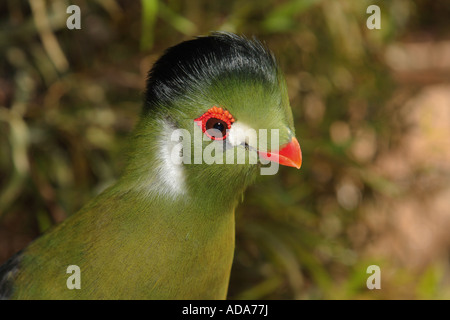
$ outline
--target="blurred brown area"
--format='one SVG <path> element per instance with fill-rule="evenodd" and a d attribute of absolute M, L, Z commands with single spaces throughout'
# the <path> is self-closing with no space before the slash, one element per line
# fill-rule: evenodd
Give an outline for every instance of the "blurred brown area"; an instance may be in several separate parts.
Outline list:
<path fill-rule="evenodd" d="M 257 37 L 273 49 L 285 74 L 304 161 L 301 171 L 283 167 L 276 176 L 263 177 L 249 189 L 237 211 L 237 241 L 229 293 L 231 299 L 445 299 L 450 297 L 449 235 L 450 219 L 450 31 L 449 21 L 450 3 L 443 1 L 366 1 L 298 0 L 220 1 L 146 0 L 130 2 L 116 0 L 94 1 L 36 0 L 26 1 L 8 0 L 0 3 L 0 239 L 0 264 L 52 226 L 74 213 L 119 176 L 123 167 L 127 136 L 135 124 L 141 108 L 146 72 L 166 48 L 183 40 L 215 30 L 224 30 Z M 367 266 L 377 264 L 381 271 L 381 290 L 369 290 L 366 286 Z M 81 8 L 81 30 L 68 30 L 66 8 L 73 3 Z M 366 8 L 375 3 L 381 8 L 381 29 L 368 30 Z"/>

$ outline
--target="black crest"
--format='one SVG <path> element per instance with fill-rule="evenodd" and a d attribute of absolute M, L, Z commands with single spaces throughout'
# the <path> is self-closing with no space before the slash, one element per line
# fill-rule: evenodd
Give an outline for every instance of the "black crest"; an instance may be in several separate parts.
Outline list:
<path fill-rule="evenodd" d="M 167 49 L 163 56 L 155 63 L 148 76 L 145 98 L 144 114 L 159 104 L 165 105 L 173 99 L 192 90 L 201 90 L 202 86 L 224 75 L 241 75 L 254 78 L 274 84 L 277 80 L 276 73 L 277 68 L 275 59 L 271 52 L 264 47 L 261 42 L 244 38 L 231 33 L 217 32 L 207 36 L 200 37 L 186 41 Z"/>

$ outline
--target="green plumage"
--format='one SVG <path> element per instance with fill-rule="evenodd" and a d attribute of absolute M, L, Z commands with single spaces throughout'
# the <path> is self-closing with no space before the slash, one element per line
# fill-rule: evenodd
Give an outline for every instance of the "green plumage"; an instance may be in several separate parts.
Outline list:
<path fill-rule="evenodd" d="M 234 210 L 245 189 L 257 176 L 260 164 L 194 164 L 194 144 L 191 163 L 173 167 L 165 162 L 165 151 L 170 152 L 171 132 L 175 129 L 184 129 L 193 136 L 199 128 L 192 121 L 213 106 L 224 106 L 239 122 L 251 124 L 254 129 L 279 129 L 281 143 L 287 143 L 294 133 L 293 123 L 284 80 L 271 55 L 258 43 L 229 34 L 215 34 L 186 42 L 171 49 L 156 63 L 149 76 L 144 111 L 131 137 L 128 164 L 118 181 L 61 224 L 29 245 L 8 266 L 0 270 L 0 292 L 5 298 L 26 299 L 225 299 L 227 291 L 234 250 Z M 81 289 L 69 290 L 65 284 L 69 276 L 66 272 L 68 265 L 78 265 L 81 271 Z M 257 151 L 241 144 L 232 148 L 240 148 L 249 154 Z M 231 149 L 224 144 L 222 156 L 226 156 Z M 204 149 L 212 141 L 204 141 L 198 148 Z"/>

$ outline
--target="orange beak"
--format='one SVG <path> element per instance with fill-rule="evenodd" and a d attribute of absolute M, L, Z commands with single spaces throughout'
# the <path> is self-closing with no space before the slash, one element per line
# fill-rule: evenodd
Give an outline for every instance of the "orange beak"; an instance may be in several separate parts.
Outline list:
<path fill-rule="evenodd" d="M 265 152 L 258 151 L 259 155 L 263 158 L 268 160 L 277 162 L 282 165 L 294 167 L 300 169 L 302 162 L 302 155 L 300 146 L 298 141 L 294 136 L 290 142 L 282 146 L 279 151 Z"/>

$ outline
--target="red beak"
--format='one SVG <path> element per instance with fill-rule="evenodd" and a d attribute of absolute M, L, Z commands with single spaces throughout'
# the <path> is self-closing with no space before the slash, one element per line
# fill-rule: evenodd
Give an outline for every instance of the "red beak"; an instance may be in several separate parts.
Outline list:
<path fill-rule="evenodd" d="M 264 152 L 258 151 L 259 155 L 263 158 L 268 160 L 277 162 L 282 165 L 294 167 L 300 169 L 302 162 L 302 155 L 300 146 L 298 141 L 294 136 L 290 142 L 282 146 L 279 151 Z"/>

